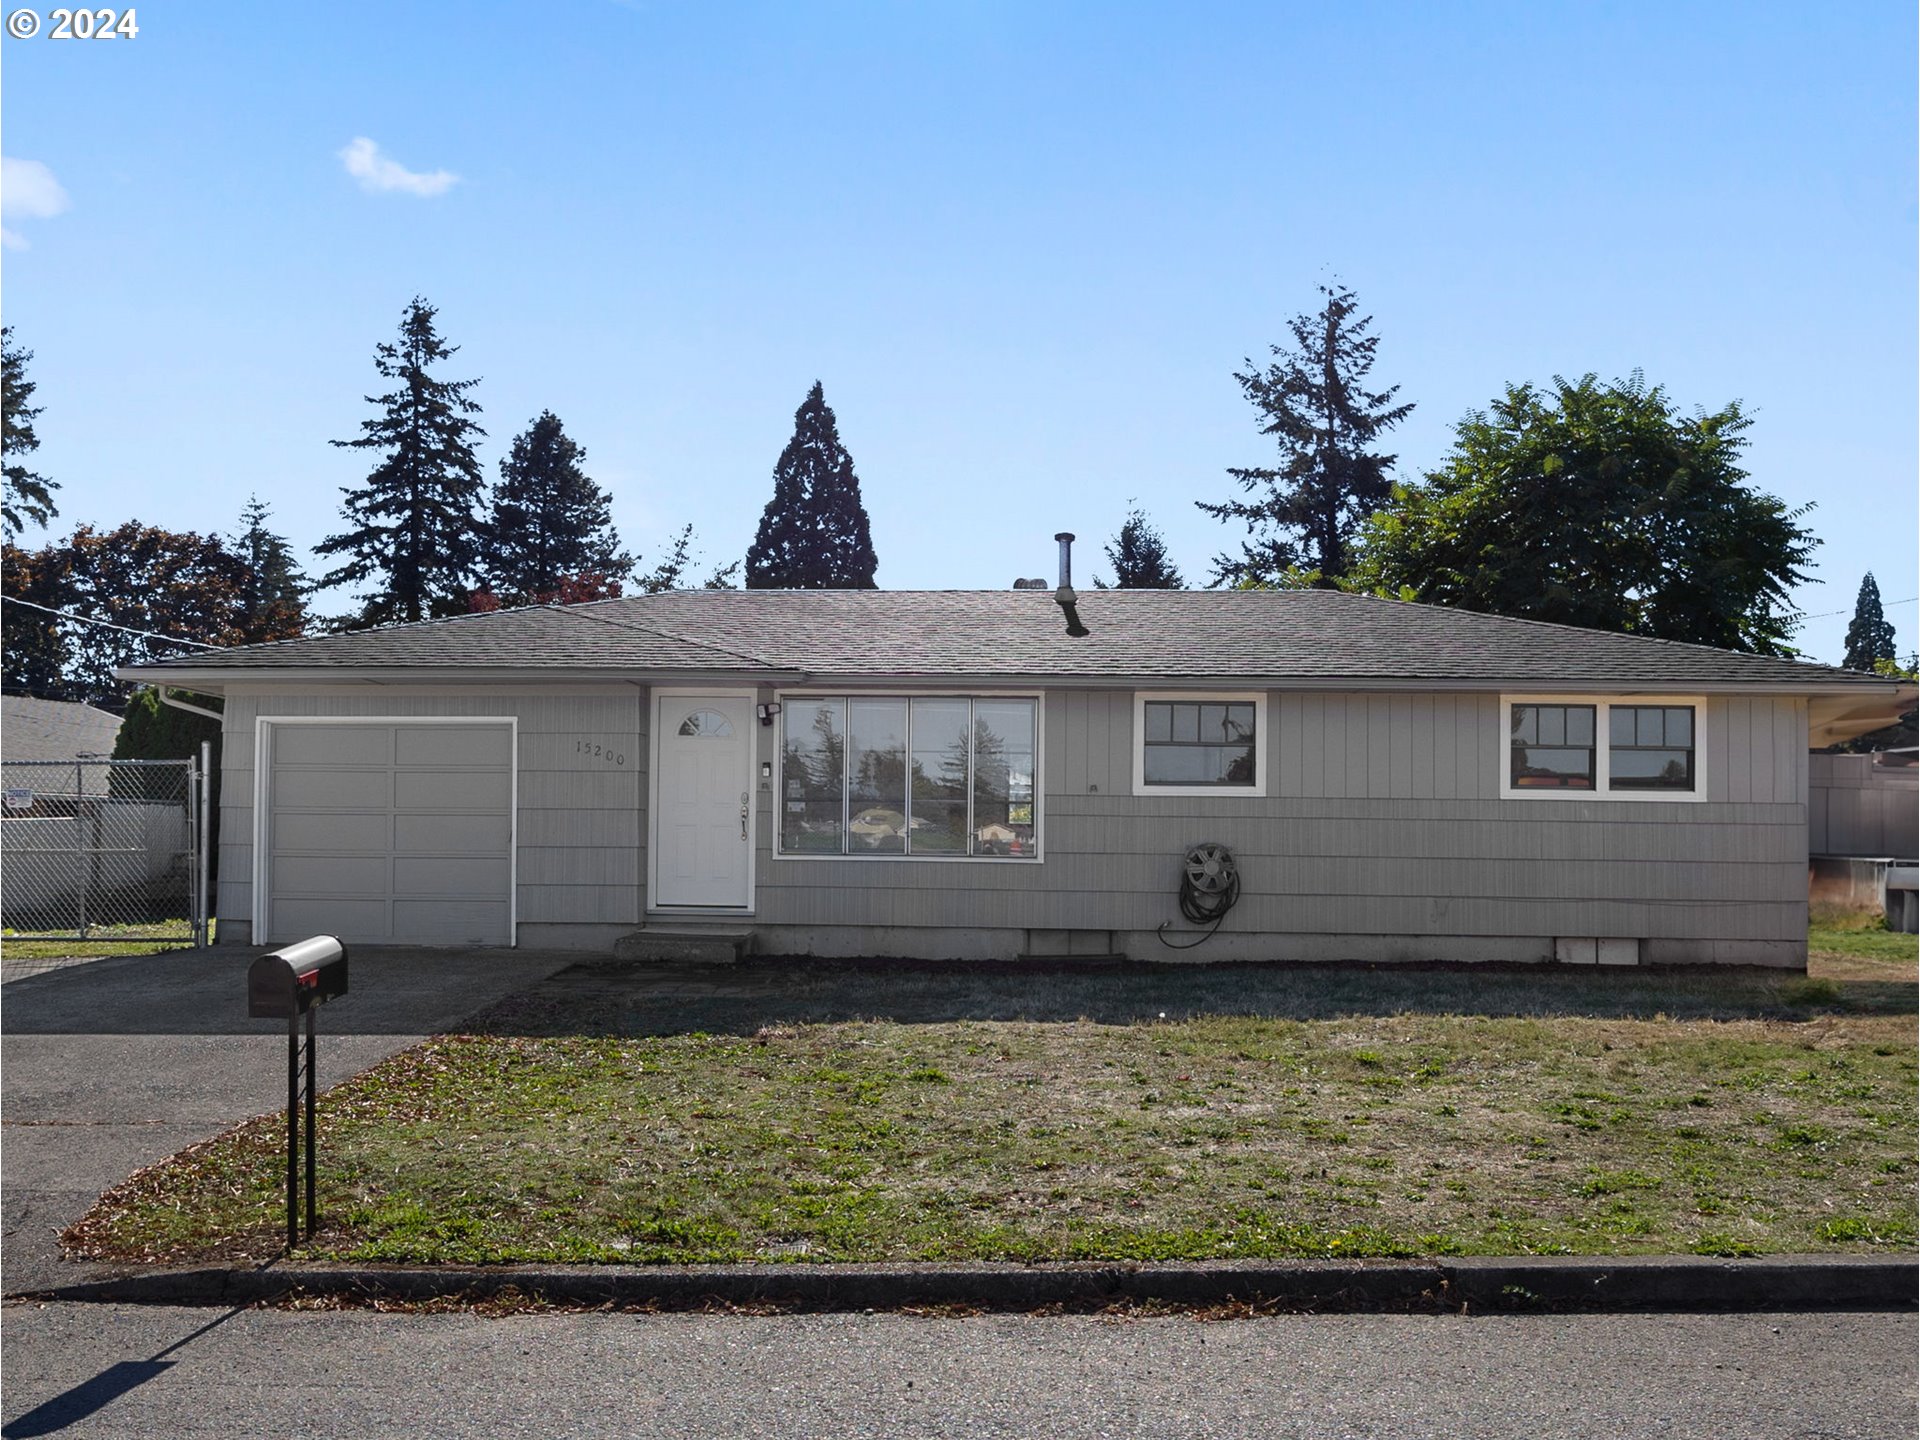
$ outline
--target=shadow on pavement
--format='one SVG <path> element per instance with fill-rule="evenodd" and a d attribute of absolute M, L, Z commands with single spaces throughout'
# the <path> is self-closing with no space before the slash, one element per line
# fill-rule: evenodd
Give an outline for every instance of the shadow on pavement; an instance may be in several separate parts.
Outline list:
<path fill-rule="evenodd" d="M 244 1307 L 236 1307 L 155 1354 L 151 1359 L 118 1362 L 97 1375 L 21 1415 L 0 1428 L 0 1437 L 10 1440 L 54 1434 L 93 1415 L 141 1385 L 172 1368 L 176 1362 L 165 1358 L 241 1313 Z"/>

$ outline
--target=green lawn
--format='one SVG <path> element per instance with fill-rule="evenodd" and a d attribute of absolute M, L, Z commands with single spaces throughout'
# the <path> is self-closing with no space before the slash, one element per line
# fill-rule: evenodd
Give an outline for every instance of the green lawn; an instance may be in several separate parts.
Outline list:
<path fill-rule="evenodd" d="M 1920 936 L 1888 931 L 1878 916 L 1824 916 L 1817 916 L 1809 931 L 1809 957 L 1845 957 L 1860 960 L 1902 962 L 1912 967 L 1920 956 Z"/>
<path fill-rule="evenodd" d="M 17 935 L 13 930 L 0 931 L 0 958 L 11 960 L 28 960 L 156 954 L 192 946 L 192 926 L 185 920 L 141 924 L 94 926 L 87 941 L 68 938 L 48 939 Z M 132 940 L 123 938 L 129 931 L 144 937 Z"/>
<path fill-rule="evenodd" d="M 1854 1251 L 1915 1246 L 1915 1023 L 1911 983 L 1756 975 L 1173 968 L 1064 977 L 1000 972 L 719 977 L 663 1006 L 621 1000 L 620 981 L 561 977 L 483 1017 L 473 1034 L 436 1038 L 335 1089 L 321 1100 L 324 1231 L 306 1252 L 318 1258 L 424 1262 L 1105 1259 L 1538 1253 Z M 280 1248 L 280 1122 L 265 1116 L 110 1191 L 68 1238 L 80 1255 L 172 1261 L 268 1257 Z"/>

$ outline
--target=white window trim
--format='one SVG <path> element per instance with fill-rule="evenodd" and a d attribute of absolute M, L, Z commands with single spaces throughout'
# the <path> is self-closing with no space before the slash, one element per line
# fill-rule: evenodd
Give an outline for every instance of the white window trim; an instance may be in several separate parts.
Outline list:
<path fill-rule="evenodd" d="M 661 782 L 660 741 L 662 700 L 708 697 L 746 701 L 748 730 L 744 790 L 752 796 L 757 762 L 756 692 L 750 688 L 660 685 L 651 687 L 648 702 L 648 772 L 646 794 L 647 822 L 645 869 L 645 914 L 671 917 L 713 916 L 735 919 L 755 916 L 757 903 L 757 856 L 758 804 L 750 804 L 745 903 L 739 906 L 692 906 L 655 903 L 658 882 L 657 865 L 660 849 L 657 832 L 661 808 L 653 789 Z"/>
<path fill-rule="evenodd" d="M 1502 694 L 1498 709 L 1500 798 L 1530 800 L 1684 803 L 1701 803 L 1708 800 L 1709 738 L 1707 698 L 1699 695 L 1637 694 Z M 1595 709 L 1595 789 L 1587 791 L 1512 787 L 1511 778 L 1511 707 L 1530 704 L 1551 705 L 1592 705 Z M 1611 788 L 1609 708 L 1616 705 L 1630 707 L 1649 706 L 1692 707 L 1694 714 L 1694 788 L 1690 791 Z"/>
<path fill-rule="evenodd" d="M 271 800 L 272 728 L 277 725 L 500 725 L 508 728 L 510 747 L 508 918 L 508 948 L 518 947 L 518 860 L 519 740 L 517 715 L 451 716 L 305 715 L 299 714 L 256 715 L 254 737 L 253 810 L 251 832 L 253 850 L 250 879 L 253 891 L 249 920 L 251 945 L 267 945 L 270 824 L 266 813 Z"/>
<path fill-rule="evenodd" d="M 1016 690 L 980 690 L 958 691 L 951 688 L 888 687 L 870 690 L 855 688 L 832 689 L 812 686 L 793 690 L 777 689 L 774 696 L 782 708 L 773 729 L 774 769 L 771 826 L 771 857 L 782 862 L 883 864 L 888 863 L 1041 866 L 1046 859 L 1045 804 L 1045 693 Z M 787 853 L 781 847 L 784 788 L 784 747 L 781 743 L 789 700 L 910 699 L 941 698 L 976 700 L 1009 699 L 1031 701 L 1035 705 L 1034 852 L 1032 857 L 871 853 Z"/>
<path fill-rule="evenodd" d="M 1265 798 L 1268 792 L 1269 754 L 1273 747 L 1273 738 L 1268 729 L 1267 692 L 1181 691 L 1135 691 L 1133 708 L 1132 773 L 1133 793 L 1136 797 L 1159 796 L 1186 797 Z M 1147 784 L 1144 774 L 1145 737 L 1144 708 L 1149 701 L 1198 701 L 1218 703 L 1252 703 L 1255 708 L 1255 777 L 1251 786 L 1184 786 Z"/>

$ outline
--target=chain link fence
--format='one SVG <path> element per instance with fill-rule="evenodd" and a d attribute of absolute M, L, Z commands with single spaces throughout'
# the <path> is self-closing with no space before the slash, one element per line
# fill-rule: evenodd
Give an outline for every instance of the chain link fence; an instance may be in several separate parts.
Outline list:
<path fill-rule="evenodd" d="M 7 761 L 0 765 L 0 927 L 15 937 L 134 940 L 191 938 L 206 944 L 203 776 L 192 760 L 80 760 L 70 761 Z"/>

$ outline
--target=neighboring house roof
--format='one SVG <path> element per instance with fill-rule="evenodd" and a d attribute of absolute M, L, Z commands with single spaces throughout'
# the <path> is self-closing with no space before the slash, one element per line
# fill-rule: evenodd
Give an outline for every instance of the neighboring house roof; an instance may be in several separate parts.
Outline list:
<path fill-rule="evenodd" d="M 1553 687 L 1749 687 L 1810 693 L 1870 688 L 1877 695 L 1893 693 L 1887 680 L 1827 666 L 1332 591 L 1082 591 L 1078 611 L 1091 634 L 1071 639 L 1051 592 L 1009 591 L 684 591 L 568 606 L 513 610 L 200 653 L 119 672 L 127 679 L 183 683 L 190 674 L 214 683 L 247 672 L 264 677 L 515 671 L 670 675 L 726 672 L 805 682 L 866 677 L 1181 681 L 1394 682 Z"/>
<path fill-rule="evenodd" d="M 20 696 L 0 696 L 0 753 L 6 762 L 33 761 L 70 761 L 81 755 L 110 756 L 121 722 L 119 717 L 81 703 L 52 701 Z"/>

